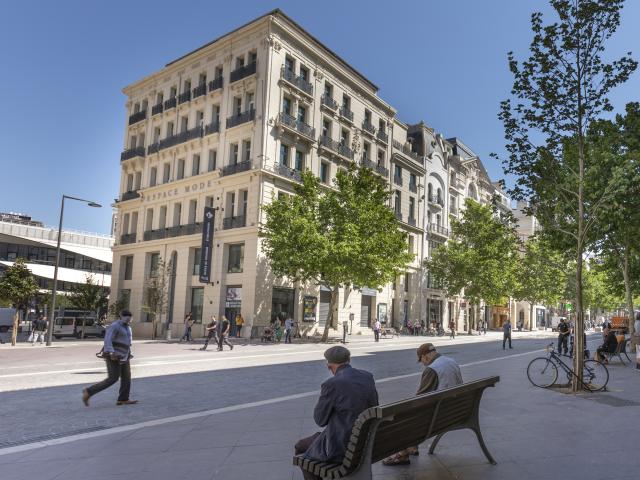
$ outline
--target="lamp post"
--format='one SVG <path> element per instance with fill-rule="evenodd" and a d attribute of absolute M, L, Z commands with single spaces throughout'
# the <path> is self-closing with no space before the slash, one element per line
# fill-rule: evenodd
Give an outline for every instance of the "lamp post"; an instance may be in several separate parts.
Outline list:
<path fill-rule="evenodd" d="M 58 234 L 56 252 L 56 257 L 54 269 L 54 274 L 51 305 L 50 316 L 51 317 L 48 323 L 47 334 L 47 339 L 46 346 L 52 346 L 53 326 L 55 319 L 56 296 L 57 292 L 57 284 L 60 249 L 62 230 L 65 198 L 66 199 L 74 200 L 86 203 L 91 207 L 96 207 L 100 209 L 101 205 L 92 201 L 66 195 L 62 195 Z"/>

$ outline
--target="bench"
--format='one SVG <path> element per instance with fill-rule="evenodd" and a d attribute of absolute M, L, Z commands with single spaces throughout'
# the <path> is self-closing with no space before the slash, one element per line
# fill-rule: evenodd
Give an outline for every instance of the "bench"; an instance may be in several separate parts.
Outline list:
<path fill-rule="evenodd" d="M 418 445 L 431 437 L 435 437 L 429 449 L 429 454 L 433 454 L 438 443 L 445 433 L 461 429 L 470 429 L 475 433 L 484 454 L 491 464 L 496 464 L 485 444 L 479 427 L 479 407 L 483 392 L 488 387 L 493 387 L 499 380 L 498 376 L 470 382 L 451 388 L 418 396 L 382 406 L 369 408 L 360 414 L 353 427 L 345 456 L 341 464 L 328 463 L 305 458 L 301 455 L 293 456 L 293 464 L 308 472 L 325 479 L 339 479 L 362 480 L 372 478 L 372 464 L 382 460 L 388 456 L 406 448 Z"/>
<path fill-rule="evenodd" d="M 395 328 L 391 327 L 382 327 L 380 333 L 381 337 L 384 338 L 393 338 L 394 336 L 399 337 L 399 334 Z"/>
<path fill-rule="evenodd" d="M 615 352 L 601 352 L 607 360 L 608 361 L 617 356 L 620 360 L 620 362 L 624 365 L 625 363 L 621 355 L 624 354 L 630 364 L 632 361 L 628 355 L 626 349 L 627 351 L 627 346 L 631 339 L 625 339 L 618 342 Z"/>

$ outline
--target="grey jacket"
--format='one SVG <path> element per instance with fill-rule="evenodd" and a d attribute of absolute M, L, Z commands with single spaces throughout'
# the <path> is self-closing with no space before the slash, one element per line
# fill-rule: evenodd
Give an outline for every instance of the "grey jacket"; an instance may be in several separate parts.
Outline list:
<path fill-rule="evenodd" d="M 104 340 L 104 353 L 116 353 L 120 358 L 121 363 L 129 360 L 131 356 L 131 352 L 132 336 L 131 327 L 120 319 L 118 319 L 109 326 L 106 330 Z"/>
<path fill-rule="evenodd" d="M 314 410 L 314 420 L 320 427 L 327 427 L 314 441 L 305 454 L 307 458 L 334 463 L 342 462 L 351 433 L 352 427 L 359 414 L 366 409 L 378 405 L 378 395 L 372 374 L 366 371 L 355 369 L 348 364 L 340 367 L 334 376 L 322 384 L 320 396 Z"/>

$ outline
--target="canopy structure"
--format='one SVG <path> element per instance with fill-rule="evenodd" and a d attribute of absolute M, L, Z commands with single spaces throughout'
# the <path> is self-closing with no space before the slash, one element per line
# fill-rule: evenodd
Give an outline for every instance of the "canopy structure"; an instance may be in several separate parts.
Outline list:
<path fill-rule="evenodd" d="M 107 273 L 93 272 L 95 273 L 79 270 L 60 267 L 58 269 L 58 280 L 61 281 L 71 283 L 81 284 L 85 283 L 88 275 L 93 275 L 94 283 L 106 287 L 110 287 L 111 283 L 111 275 Z M 25 263 L 34 276 L 49 279 L 54 279 L 54 266 L 34 263 Z M 13 266 L 14 262 L 6 261 L 0 261 L 0 265 L 7 267 Z"/>

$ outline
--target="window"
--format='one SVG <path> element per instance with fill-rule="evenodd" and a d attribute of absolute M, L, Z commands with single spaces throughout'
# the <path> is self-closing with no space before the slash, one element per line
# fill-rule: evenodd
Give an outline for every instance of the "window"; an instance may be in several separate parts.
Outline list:
<path fill-rule="evenodd" d="M 161 229 L 166 228 L 166 223 L 167 207 L 165 206 L 161 206 L 160 209 L 159 219 L 158 228 Z"/>
<path fill-rule="evenodd" d="M 200 86 L 205 85 L 207 80 L 207 76 L 205 72 L 201 73 L 200 72 L 199 79 L 199 84 Z"/>
<path fill-rule="evenodd" d="M 309 81 L 309 70 L 305 67 L 301 65 L 300 68 L 300 75 L 301 79 L 307 82 Z"/>
<path fill-rule="evenodd" d="M 156 252 L 157 253 L 151 253 L 149 256 L 149 277 L 156 277 L 158 273 L 159 264 L 160 260 L 160 254 Z"/>
<path fill-rule="evenodd" d="M 322 183 L 327 184 L 329 183 L 329 165 L 328 163 L 323 161 L 320 166 L 320 178 Z"/>
<path fill-rule="evenodd" d="M 243 161 L 247 162 L 251 160 L 251 142 L 250 140 L 246 140 L 244 141 L 243 142 Z"/>
<path fill-rule="evenodd" d="M 400 190 L 396 190 L 395 192 L 394 205 L 394 209 L 396 213 L 401 213 L 401 194 Z"/>
<path fill-rule="evenodd" d="M 295 70 L 295 60 L 291 57 L 286 55 L 285 60 L 284 67 L 286 72 L 293 74 Z"/>
<path fill-rule="evenodd" d="M 438 188 L 437 191 L 437 201 L 440 205 L 441 204 L 443 203 L 442 198 L 442 192 L 441 188 Z"/>
<path fill-rule="evenodd" d="M 245 110 L 250 111 L 256 110 L 255 109 L 254 92 L 247 92 L 245 98 Z"/>
<path fill-rule="evenodd" d="M 179 226 L 181 221 L 181 203 L 176 203 L 175 205 L 174 203 L 173 218 L 173 226 Z"/>
<path fill-rule="evenodd" d="M 414 197 L 410 197 L 409 200 L 409 219 L 415 220 L 415 199 Z"/>
<path fill-rule="evenodd" d="M 129 148 L 132 149 L 136 147 L 137 142 L 137 138 L 134 134 L 133 136 L 131 136 L 129 143 Z"/>
<path fill-rule="evenodd" d="M 245 217 L 246 219 L 248 208 L 248 190 L 244 190 L 240 191 L 240 196 L 242 203 L 242 205 L 240 215 Z"/>
<path fill-rule="evenodd" d="M 131 280 L 132 278 L 133 264 L 133 255 L 128 255 L 130 256 L 125 256 L 123 260 L 124 266 L 124 280 Z"/>
<path fill-rule="evenodd" d="M 343 109 L 349 111 L 350 109 L 350 100 L 351 100 L 349 96 L 345 94 L 343 94 L 342 101 L 342 105 Z"/>
<path fill-rule="evenodd" d="M 204 287 L 192 287 L 191 290 L 191 309 L 192 318 L 195 323 L 202 323 L 203 302 L 204 292 Z"/>
<path fill-rule="evenodd" d="M 242 101 L 241 97 L 234 97 L 233 102 L 233 111 L 236 116 L 241 114 L 242 110 Z"/>
<path fill-rule="evenodd" d="M 341 145 L 346 146 L 350 145 L 349 144 L 349 134 L 348 130 L 342 128 L 340 140 Z"/>
<path fill-rule="evenodd" d="M 169 163 L 165 163 L 163 166 L 163 183 L 168 183 L 170 180 L 170 165 Z"/>
<path fill-rule="evenodd" d="M 228 254 L 228 266 L 227 273 L 240 273 L 243 271 L 244 249 L 244 244 L 233 244 L 229 245 Z"/>
<path fill-rule="evenodd" d="M 248 53 L 249 59 L 249 64 L 252 64 L 257 62 L 257 53 L 256 51 L 252 51 Z"/>
<path fill-rule="evenodd" d="M 306 123 L 307 114 L 307 110 L 305 106 L 299 104 L 298 108 L 298 112 L 297 119 L 299 122 Z"/>
<path fill-rule="evenodd" d="M 386 130 L 386 122 L 384 120 L 380 119 L 379 122 L 379 130 L 383 132 L 387 131 Z"/>
<path fill-rule="evenodd" d="M 157 105 L 162 104 L 164 99 L 163 98 L 163 94 L 162 92 L 158 92 L 156 96 L 156 103 Z"/>
<path fill-rule="evenodd" d="M 204 112 L 200 110 L 196 112 L 196 124 L 194 124 L 198 127 L 203 125 L 204 121 Z"/>
<path fill-rule="evenodd" d="M 177 88 L 176 86 L 172 86 L 170 89 L 170 94 L 169 98 L 174 98 L 177 94 Z"/>
<path fill-rule="evenodd" d="M 193 264 L 192 275 L 199 275 L 200 268 L 201 250 L 200 248 L 195 248 L 193 251 Z"/>
<path fill-rule="evenodd" d="M 166 132 L 166 138 L 173 136 L 174 130 L 174 123 L 172 122 L 168 122 Z"/>
<path fill-rule="evenodd" d="M 213 206 L 214 197 L 212 196 L 209 196 L 205 197 L 205 207 L 209 207 L 212 208 Z"/>
<path fill-rule="evenodd" d="M 378 150 L 377 157 L 377 162 L 378 166 L 380 166 L 384 167 L 385 163 L 385 154 L 384 150 Z"/>
<path fill-rule="evenodd" d="M 64 262 L 65 268 L 68 268 L 73 269 L 74 267 L 74 258 L 72 257 L 66 257 Z"/>
<path fill-rule="evenodd" d="M 161 131 L 160 127 L 154 127 L 153 139 L 154 143 L 155 143 L 159 142 Z"/>
<path fill-rule="evenodd" d="M 326 82 L 325 81 L 324 88 L 324 96 L 328 98 L 332 98 L 333 96 L 333 87 L 330 83 Z"/>
<path fill-rule="evenodd" d="M 214 171 L 216 169 L 217 159 L 217 150 L 211 149 L 213 150 L 209 150 L 208 163 L 208 172 Z"/>
<path fill-rule="evenodd" d="M 200 172 L 200 155 L 196 154 L 195 154 L 192 159 L 192 176 L 198 175 Z"/>
<path fill-rule="evenodd" d="M 144 230 L 149 231 L 153 230 L 153 210 L 154 209 L 151 208 L 147 209 L 146 218 L 146 226 Z"/>
<path fill-rule="evenodd" d="M 183 159 L 179 159 L 177 165 L 176 179 L 179 180 L 184 178 L 185 164 L 185 160 Z"/>
<path fill-rule="evenodd" d="M 140 105 L 139 103 L 135 103 L 134 106 L 134 113 L 138 113 L 140 110 Z"/>
<path fill-rule="evenodd" d="M 136 172 L 135 174 L 134 189 L 136 190 L 140 189 L 141 185 L 141 181 L 142 173 L 140 172 Z"/>
<path fill-rule="evenodd" d="M 400 166 L 396 165 L 394 167 L 394 177 L 399 178 L 403 177 L 402 176 L 402 169 Z"/>
<path fill-rule="evenodd" d="M 128 174 L 127 177 L 126 184 L 127 182 L 127 187 L 126 187 L 128 192 L 133 190 L 133 174 Z"/>
<path fill-rule="evenodd" d="M 123 220 L 121 228 L 121 233 L 124 234 L 128 234 L 129 232 L 129 223 L 130 215 L 129 213 L 125 213 L 123 217 Z"/>
<path fill-rule="evenodd" d="M 230 165 L 236 165 L 238 162 L 238 145 L 239 144 L 235 143 L 230 145 L 230 162 L 229 160 Z"/>
<path fill-rule="evenodd" d="M 372 119 L 371 111 L 370 111 L 367 109 L 365 109 L 365 111 L 364 122 L 369 125 L 371 125 L 371 117 Z"/>
<path fill-rule="evenodd" d="M 414 237 L 413 235 L 409 235 L 408 238 L 408 250 L 410 254 L 414 254 Z"/>
<path fill-rule="evenodd" d="M 280 164 L 287 167 L 289 166 L 289 157 L 290 147 L 284 144 L 281 144 L 280 151 Z"/>
<path fill-rule="evenodd" d="M 288 114 L 286 115 L 291 115 L 292 103 L 290 99 L 286 97 L 284 97 L 283 100 L 283 113 Z"/>
<path fill-rule="evenodd" d="M 331 132 L 332 128 L 331 121 L 325 118 L 324 117 L 322 124 L 322 136 L 327 138 L 331 138 Z"/>
<path fill-rule="evenodd" d="M 191 81 L 189 80 L 185 80 L 183 86 L 183 93 L 190 92 L 191 88 Z"/>
<path fill-rule="evenodd" d="M 240 56 L 236 58 L 236 69 L 238 69 L 244 66 L 244 57 L 242 56 Z"/>
<path fill-rule="evenodd" d="M 295 164 L 294 166 L 295 170 L 302 172 L 304 169 L 304 152 L 300 151 L 301 150 L 296 149 L 295 156 Z"/>
<path fill-rule="evenodd" d="M 217 66 L 215 69 L 215 77 L 218 78 L 222 77 L 223 75 L 223 67 L 221 66 Z"/>
<path fill-rule="evenodd" d="M 196 199 L 192 199 L 189 203 L 188 224 L 194 224 L 196 223 L 197 201 Z"/>
<path fill-rule="evenodd" d="M 429 183 L 427 187 L 428 198 L 430 202 L 433 192 L 433 187 L 431 183 Z"/>
<path fill-rule="evenodd" d="M 362 153 L 364 162 L 365 161 L 369 161 L 370 160 L 370 156 L 371 144 L 365 141 L 363 144 L 363 153 Z"/>
<path fill-rule="evenodd" d="M 181 125 L 180 132 L 184 132 L 188 130 L 188 118 L 187 116 L 183 116 L 182 118 L 181 116 Z"/>
<path fill-rule="evenodd" d="M 226 204 L 227 206 L 226 210 L 227 218 L 233 217 L 234 216 L 235 208 L 235 192 L 230 192 L 228 193 L 227 194 L 227 199 Z"/>
<path fill-rule="evenodd" d="M 156 167 L 152 167 L 150 170 L 150 177 L 149 186 L 151 187 L 156 186 L 157 180 L 157 169 Z"/>
<path fill-rule="evenodd" d="M 415 174 L 411 173 L 410 176 L 409 183 L 410 187 L 414 189 L 414 190 L 417 189 L 417 178 Z"/>
<path fill-rule="evenodd" d="M 213 124 L 219 124 L 220 108 L 220 106 L 218 105 L 213 105 L 212 108 L 212 115 L 211 119 Z"/>

